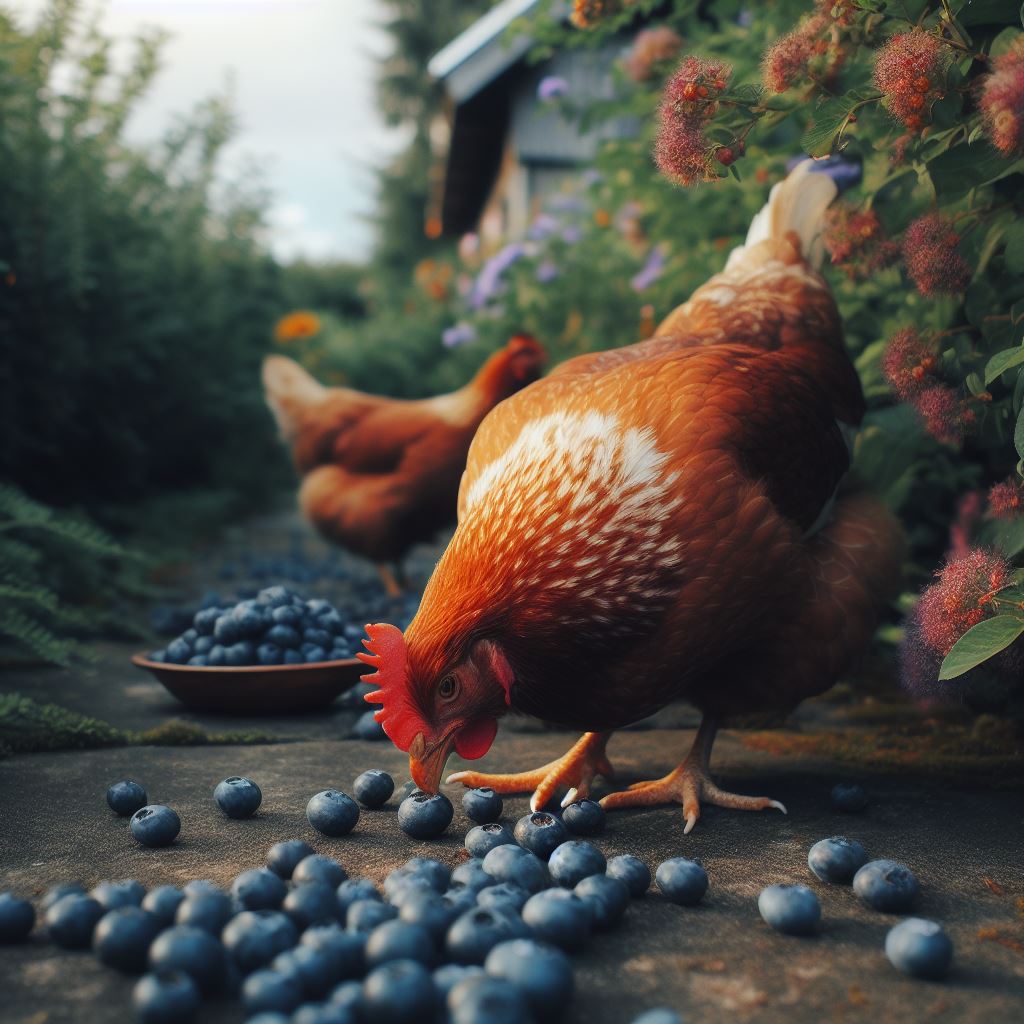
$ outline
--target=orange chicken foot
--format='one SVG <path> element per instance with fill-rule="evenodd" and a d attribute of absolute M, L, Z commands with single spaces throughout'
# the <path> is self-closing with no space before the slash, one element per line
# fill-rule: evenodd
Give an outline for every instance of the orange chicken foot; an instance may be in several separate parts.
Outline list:
<path fill-rule="evenodd" d="M 675 802 L 682 803 L 686 824 L 683 834 L 689 834 L 699 818 L 701 802 L 720 807 L 741 810 L 759 810 L 774 808 L 787 813 L 785 806 L 781 802 L 769 798 L 738 795 L 721 790 L 711 779 L 709 773 L 709 758 L 719 724 L 713 716 L 704 715 L 690 751 L 684 761 L 665 777 L 654 781 L 636 783 L 624 791 L 607 795 L 599 802 L 607 810 Z"/>
<path fill-rule="evenodd" d="M 469 788 L 488 787 L 501 794 L 507 794 L 534 791 L 530 803 L 531 811 L 537 811 L 544 807 L 560 788 L 569 787 L 560 805 L 564 807 L 576 800 L 587 796 L 596 774 L 612 779 L 613 769 L 605 754 L 605 749 L 611 733 L 588 732 L 562 757 L 535 770 L 512 774 L 489 774 L 472 771 L 459 771 L 448 776 L 447 783 L 460 782 Z"/>

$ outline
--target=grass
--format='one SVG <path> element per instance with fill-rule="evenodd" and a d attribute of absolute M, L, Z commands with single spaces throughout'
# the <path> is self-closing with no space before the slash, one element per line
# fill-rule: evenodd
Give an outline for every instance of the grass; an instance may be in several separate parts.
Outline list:
<path fill-rule="evenodd" d="M 169 720 L 153 728 L 139 732 L 118 729 L 108 723 L 53 704 L 42 704 L 19 693 L 0 695 L 0 756 L 22 753 L 80 750 L 130 746 L 253 745 L 288 741 L 281 737 L 255 732 L 236 731 L 219 733 L 209 732 L 197 725 L 178 719 Z"/>

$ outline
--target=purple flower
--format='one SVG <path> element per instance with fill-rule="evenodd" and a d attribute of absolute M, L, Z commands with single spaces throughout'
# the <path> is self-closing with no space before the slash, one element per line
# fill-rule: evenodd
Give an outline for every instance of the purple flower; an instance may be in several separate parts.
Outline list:
<path fill-rule="evenodd" d="M 474 284 L 468 303 L 472 309 L 479 309 L 503 290 L 502 278 L 506 270 L 526 254 L 524 244 L 516 242 L 508 244 L 484 264 Z"/>
<path fill-rule="evenodd" d="M 473 341 L 477 336 L 476 331 L 473 326 L 464 322 L 453 325 L 442 332 L 442 344 L 447 348 L 455 348 Z"/>
<path fill-rule="evenodd" d="M 550 198 L 547 203 L 549 209 L 562 213 L 582 213 L 586 212 L 587 206 L 585 201 L 578 196 L 568 195 L 555 195 Z"/>
<path fill-rule="evenodd" d="M 582 239 L 583 235 L 582 229 L 578 226 L 574 225 L 569 225 L 562 233 L 562 239 L 566 244 L 573 245 L 577 243 Z"/>
<path fill-rule="evenodd" d="M 659 244 L 652 248 L 643 267 L 631 280 L 631 287 L 638 292 L 644 291 L 660 278 L 665 264 L 665 254 L 664 247 Z"/>
<path fill-rule="evenodd" d="M 557 265 L 553 261 L 547 260 L 539 264 L 536 269 L 536 280 L 541 283 L 548 283 L 560 276 L 560 271 Z"/>
<path fill-rule="evenodd" d="M 600 171 L 594 168 L 588 168 L 581 174 L 581 180 L 585 186 L 590 187 L 597 185 L 603 180 L 603 176 Z"/>
<path fill-rule="evenodd" d="M 554 217 L 546 213 L 541 213 L 535 218 L 530 227 L 528 233 L 528 239 L 535 241 L 540 241 L 547 238 L 557 230 L 558 223 Z"/>
<path fill-rule="evenodd" d="M 557 76 L 545 76 L 539 83 L 537 91 L 538 98 L 542 101 L 549 101 L 563 96 L 567 94 L 569 90 L 569 83 L 565 78 Z"/>

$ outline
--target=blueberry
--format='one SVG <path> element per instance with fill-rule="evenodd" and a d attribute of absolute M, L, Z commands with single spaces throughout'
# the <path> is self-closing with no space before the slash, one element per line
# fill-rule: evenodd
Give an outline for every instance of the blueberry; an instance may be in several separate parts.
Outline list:
<path fill-rule="evenodd" d="M 456 984 L 448 994 L 447 1003 L 451 1024 L 530 1024 L 530 1011 L 526 996 L 519 987 L 503 979 L 486 976 L 469 978 Z"/>
<path fill-rule="evenodd" d="M 355 1020 L 350 1010 L 334 1005 L 322 1003 L 309 1003 L 299 1007 L 288 1021 L 288 1024 L 355 1024 Z M 245 1024 L 254 1024 L 251 1020 Z"/>
<path fill-rule="evenodd" d="M 427 879 L 432 888 L 441 893 L 446 892 L 451 880 L 451 869 L 441 862 L 433 858 L 415 856 L 406 861 L 400 870 L 403 874 L 420 876 Z M 397 873 L 392 871 L 392 875 Z"/>
<path fill-rule="evenodd" d="M 269 618 L 264 609 L 254 606 L 243 604 L 239 605 L 230 613 L 235 623 L 236 635 L 240 637 L 251 638 L 260 636 L 269 625 Z"/>
<path fill-rule="evenodd" d="M 347 980 L 340 983 L 333 989 L 328 998 L 328 1005 L 335 1006 L 347 1011 L 356 1019 L 360 1018 L 363 1000 L 363 987 L 361 981 L 353 980 Z"/>
<path fill-rule="evenodd" d="M 320 598 L 314 598 L 305 602 L 306 609 L 313 617 L 329 613 L 334 610 L 331 605 L 327 600 Z"/>
<path fill-rule="evenodd" d="M 208 658 L 201 655 L 195 655 L 189 658 L 186 664 L 196 667 L 204 667 L 208 666 Z"/>
<path fill-rule="evenodd" d="M 248 1015 L 268 1011 L 289 1014 L 299 1006 L 303 998 L 303 988 L 300 978 L 294 973 L 269 969 L 261 969 L 249 975 L 243 983 L 241 992 L 243 1005 Z"/>
<path fill-rule="evenodd" d="M 546 812 L 533 812 L 521 818 L 516 824 L 514 834 L 516 843 L 546 861 L 557 847 L 569 838 L 568 831 L 560 819 Z"/>
<path fill-rule="evenodd" d="M 620 921 L 628 906 L 630 897 L 626 884 L 605 874 L 596 874 L 583 879 L 574 888 L 574 893 L 586 903 L 591 910 L 592 926 L 595 931 L 603 931 L 612 928 Z"/>
<path fill-rule="evenodd" d="M 517 939 L 501 943 L 490 951 L 484 965 L 488 975 L 503 979 L 515 985 L 524 995 L 534 1016 L 539 1020 L 549 1020 L 563 1014 L 573 995 L 574 983 L 572 967 L 568 959 L 560 949 L 528 939 Z"/>
<path fill-rule="evenodd" d="M 490 788 L 484 787 L 468 790 L 463 794 L 462 801 L 463 810 L 470 819 L 479 824 L 485 824 L 496 821 L 500 818 L 503 808 L 502 798 Z"/>
<path fill-rule="evenodd" d="M 69 895 L 55 902 L 47 911 L 44 918 L 48 933 L 57 945 L 67 949 L 81 949 L 89 946 L 95 926 L 105 912 L 98 900 L 87 896 Z"/>
<path fill-rule="evenodd" d="M 304 932 L 300 941 L 302 946 L 306 946 L 323 951 L 330 957 L 336 977 L 349 979 L 359 977 L 364 973 L 365 956 L 364 954 L 366 942 L 362 934 L 349 933 L 336 924 L 312 926 Z"/>
<path fill-rule="evenodd" d="M 486 973 L 482 966 L 474 964 L 467 965 L 450 963 L 437 968 L 433 973 L 433 980 L 441 1006 L 442 1012 L 446 1006 L 447 995 L 454 987 L 462 981 L 472 977 L 485 977 Z M 443 1013 L 441 1020 L 447 1020 L 447 1016 Z"/>
<path fill-rule="evenodd" d="M 307 804 L 306 815 L 310 825 L 322 834 L 333 837 L 338 837 L 349 834 L 357 823 L 359 816 L 359 805 L 347 795 L 339 791 L 327 790 L 314 795 Z"/>
<path fill-rule="evenodd" d="M 353 792 L 357 801 L 365 807 L 375 809 L 382 807 L 388 800 L 394 792 L 394 781 L 389 774 L 380 769 L 369 769 L 358 776 L 353 783 Z"/>
<path fill-rule="evenodd" d="M 182 1024 L 193 1019 L 198 1012 L 201 1004 L 201 996 L 193 979 L 185 972 L 168 969 L 147 974 L 138 981 L 133 990 L 132 1002 L 138 1021 L 142 1024 Z"/>
<path fill-rule="evenodd" d="M 849 884 L 860 867 L 867 863 L 868 857 L 863 847 L 857 841 L 841 836 L 819 840 L 811 848 L 808 855 L 808 866 L 819 879 L 826 882 Z"/>
<path fill-rule="evenodd" d="M 314 924 L 332 923 L 338 920 L 339 912 L 334 888 L 322 882 L 308 882 L 299 884 L 288 893 L 282 904 L 282 909 L 300 930 Z"/>
<path fill-rule="evenodd" d="M 420 926 L 430 934 L 435 941 L 441 942 L 454 920 L 468 908 L 457 895 L 442 895 L 429 890 L 415 893 L 403 901 L 399 913 L 399 918 L 404 922 Z"/>
<path fill-rule="evenodd" d="M 433 936 L 422 926 L 399 920 L 390 920 L 380 924 L 369 933 L 365 949 L 366 964 L 371 969 L 390 961 L 401 960 L 414 960 L 430 967 L 437 959 Z"/>
<path fill-rule="evenodd" d="M 284 651 L 283 658 L 283 663 L 287 665 L 299 664 L 303 663 L 302 655 L 297 651 L 288 649 Z"/>
<path fill-rule="evenodd" d="M 221 609 L 217 607 L 202 608 L 193 616 L 193 625 L 197 634 L 201 636 L 212 636 L 216 622 L 222 613 Z"/>
<path fill-rule="evenodd" d="M 159 663 L 165 663 L 168 661 L 165 648 L 148 653 L 148 660 Z"/>
<path fill-rule="evenodd" d="M 216 644 L 212 636 L 200 636 L 195 642 L 193 646 L 194 656 L 207 655 Z"/>
<path fill-rule="evenodd" d="M 632 1021 L 632 1024 L 683 1024 L 682 1018 L 672 1010 L 668 1008 L 661 1007 L 646 1011 Z"/>
<path fill-rule="evenodd" d="M 274 608 L 286 606 L 290 603 L 292 596 L 291 591 L 286 587 L 278 585 L 266 588 L 260 590 L 257 596 L 257 601 L 261 604 Z"/>
<path fill-rule="evenodd" d="M 289 840 L 277 843 L 269 849 L 267 856 L 267 866 L 282 878 L 290 879 L 294 870 L 298 863 L 315 852 L 309 844 L 301 840 Z"/>
<path fill-rule="evenodd" d="M 333 645 L 334 639 L 331 633 L 327 630 L 320 628 L 311 628 L 305 630 L 303 636 L 304 642 L 312 644 L 323 649 L 330 649 Z"/>
<path fill-rule="evenodd" d="M 275 624 L 293 628 L 294 638 L 292 643 L 284 646 L 297 646 L 301 641 L 301 635 L 296 627 L 302 622 L 302 614 L 300 610 L 288 604 L 273 609 L 272 618 Z M 275 643 L 279 642 L 268 632 L 267 637 Z"/>
<path fill-rule="evenodd" d="M 523 921 L 529 926 L 535 937 L 567 951 L 575 951 L 583 947 L 590 932 L 593 918 L 591 908 L 573 892 L 562 888 L 545 889 L 529 898 L 522 910 Z"/>
<path fill-rule="evenodd" d="M 192 652 L 191 647 L 188 642 L 180 638 L 171 641 L 167 646 L 165 656 L 167 661 L 174 664 L 185 664 L 191 656 Z"/>
<path fill-rule="evenodd" d="M 852 783 L 838 783 L 832 790 L 830 796 L 832 808 L 837 811 L 848 813 L 860 813 L 868 806 L 868 795 L 862 786 Z"/>
<path fill-rule="evenodd" d="M 247 910 L 275 909 L 280 906 L 287 894 L 287 888 L 279 876 L 268 868 L 258 868 L 243 872 L 234 879 L 231 888 L 231 893 L 238 905 Z"/>
<path fill-rule="evenodd" d="M 574 834 L 587 836 L 596 835 L 602 832 L 605 826 L 605 812 L 598 802 L 588 799 L 582 799 L 574 802 L 565 807 L 562 814 L 562 820 L 570 832 Z"/>
<path fill-rule="evenodd" d="M 435 1006 L 435 992 L 431 975 L 421 963 L 409 960 L 396 960 L 385 964 L 371 971 L 364 981 L 360 1020 L 368 1024 L 402 1024 L 406 1022 L 431 1020 Z"/>
<path fill-rule="evenodd" d="M 108 912 L 98 922 L 93 934 L 92 944 L 97 957 L 106 965 L 127 973 L 140 973 L 145 969 L 149 947 L 160 930 L 160 924 L 154 916 L 139 907 L 125 906 Z"/>
<path fill-rule="evenodd" d="M 345 914 L 346 929 L 353 933 L 368 933 L 381 924 L 396 917 L 398 913 L 398 909 L 392 905 L 372 900 L 358 900 L 349 905 Z"/>
<path fill-rule="evenodd" d="M 493 848 L 482 860 L 483 869 L 498 882 L 515 882 L 530 891 L 535 892 L 547 887 L 551 881 L 547 866 L 534 854 L 517 846 L 504 845 Z"/>
<path fill-rule="evenodd" d="M 853 878 L 853 891 L 875 909 L 880 911 L 899 913 L 909 911 L 916 901 L 919 891 L 919 882 L 907 866 L 891 860 L 875 860 L 867 863 L 857 871 Z"/>
<path fill-rule="evenodd" d="M 552 854 L 548 864 L 551 877 L 558 884 L 568 888 L 574 888 L 584 877 L 605 872 L 606 862 L 602 853 L 590 843 L 582 840 L 571 840 L 560 845 Z"/>
<path fill-rule="evenodd" d="M 472 856 L 482 860 L 490 850 L 497 846 L 515 844 L 516 839 L 506 826 L 499 823 L 493 822 L 487 824 L 474 826 L 467 834 L 465 840 L 465 848 Z"/>
<path fill-rule="evenodd" d="M 454 812 L 452 804 L 444 794 L 439 793 L 431 795 L 418 792 L 408 797 L 401 802 L 398 813 L 398 823 L 403 832 L 413 838 L 423 840 L 435 838 L 444 832 L 452 820 Z"/>
<path fill-rule="evenodd" d="M 609 877 L 616 878 L 625 883 L 633 899 L 643 896 L 651 884 L 651 873 L 645 863 L 635 856 L 628 854 L 624 854 L 612 858 L 608 863 L 606 872 Z"/>
<path fill-rule="evenodd" d="M 363 900 L 381 901 L 381 895 L 371 880 L 364 878 L 357 878 L 344 881 L 337 887 L 336 896 L 339 913 L 343 917 L 352 903 Z"/>
<path fill-rule="evenodd" d="M 510 882 L 504 882 L 481 890 L 477 897 L 477 905 L 487 908 L 495 907 L 506 910 L 511 913 L 518 914 L 532 894 L 520 885 Z"/>
<path fill-rule="evenodd" d="M 11 943 L 21 941 L 27 937 L 31 931 L 35 921 L 35 912 L 31 903 L 5 892 L 0 894 L 0 943 Z"/>
<path fill-rule="evenodd" d="M 953 945 L 943 928 L 935 922 L 919 918 L 908 918 L 892 928 L 885 938 L 885 954 L 894 967 L 907 974 L 917 977 L 935 980 L 943 977 L 948 973 L 953 954 Z"/>
<path fill-rule="evenodd" d="M 819 901 L 813 892 L 804 885 L 773 884 L 763 889 L 758 898 L 758 909 L 763 919 L 773 928 L 783 933 L 795 935 L 806 935 L 814 931 L 820 919 L 821 914 Z"/>
<path fill-rule="evenodd" d="M 207 658 L 208 665 L 212 667 L 223 667 L 227 665 L 227 650 L 222 644 L 215 644 L 208 653 Z"/>
<path fill-rule="evenodd" d="M 242 972 L 247 973 L 267 965 L 280 953 L 293 947 L 298 940 L 299 933 L 297 927 L 286 914 L 278 911 L 261 910 L 257 911 L 243 911 L 231 919 L 222 931 L 222 940 L 231 960 Z"/>
<path fill-rule="evenodd" d="M 359 739 L 371 742 L 385 740 L 387 737 L 382 725 L 377 720 L 373 711 L 365 711 L 358 719 L 353 727 L 353 735 Z"/>
<path fill-rule="evenodd" d="M 130 820 L 130 831 L 137 842 L 141 845 L 155 848 L 169 846 L 180 833 L 180 819 L 175 811 L 165 805 L 147 805 L 136 811 Z"/>
<path fill-rule="evenodd" d="M 123 780 L 113 784 L 107 789 L 106 798 L 109 807 L 118 815 L 124 817 L 129 817 L 147 803 L 147 795 L 145 789 L 139 784 L 133 780 Z"/>
<path fill-rule="evenodd" d="M 105 912 L 127 906 L 140 906 L 146 893 L 145 887 L 137 881 L 129 879 L 114 882 L 102 881 L 93 888 L 90 895 L 99 902 Z"/>
<path fill-rule="evenodd" d="M 681 857 L 667 859 L 658 866 L 655 873 L 655 880 L 658 888 L 667 899 L 674 903 L 686 906 L 696 905 L 702 899 L 708 888 L 709 882 L 707 873 L 699 861 Z"/>
<path fill-rule="evenodd" d="M 297 649 L 302 641 L 301 635 L 293 625 L 279 622 L 266 632 L 264 639 L 265 643 L 274 645 L 279 648 Z"/>
<path fill-rule="evenodd" d="M 256 656 L 260 665 L 278 665 L 283 663 L 283 653 L 281 648 L 274 644 L 270 643 L 263 643 L 258 646 L 256 650 Z"/>
<path fill-rule="evenodd" d="M 300 980 L 305 999 L 322 999 L 340 978 L 336 970 L 336 960 L 329 952 L 310 946 L 299 945 L 293 949 L 280 953 L 271 963 L 272 969 L 292 974 Z"/>
<path fill-rule="evenodd" d="M 225 649 L 225 662 L 228 667 L 240 667 L 255 664 L 255 647 L 250 641 L 244 640 L 233 644 Z"/>
<path fill-rule="evenodd" d="M 184 893 L 173 885 L 163 885 L 150 890 L 142 900 L 141 907 L 152 915 L 157 921 L 161 928 L 169 927 L 173 922 L 178 906 L 185 898 Z"/>
<path fill-rule="evenodd" d="M 231 776 L 218 784 L 214 791 L 214 797 L 221 810 L 229 817 L 235 819 L 249 818 L 255 812 L 262 802 L 262 793 L 259 786 L 249 779 L 237 776 Z"/>
<path fill-rule="evenodd" d="M 490 875 L 484 868 L 481 861 L 473 859 L 462 863 L 454 869 L 451 878 L 453 892 L 457 889 L 464 889 L 474 893 L 485 887 L 496 884 L 498 880 Z"/>
<path fill-rule="evenodd" d="M 311 854 L 303 859 L 294 869 L 292 875 L 293 882 L 297 884 L 316 882 L 335 888 L 347 879 L 347 874 L 340 864 L 332 858 L 318 854 Z"/>
<path fill-rule="evenodd" d="M 155 972 L 166 969 L 182 971 L 190 975 L 202 993 L 211 993 L 221 987 L 225 972 L 225 954 L 223 944 L 208 932 L 200 928 L 177 925 L 160 934 L 151 945 L 149 951 L 149 965 Z"/>
<path fill-rule="evenodd" d="M 175 924 L 201 928 L 213 935 L 218 936 L 232 915 L 233 909 L 231 899 L 224 892 L 200 892 L 187 895 L 178 907 L 175 916 Z"/>
<path fill-rule="evenodd" d="M 44 913 L 52 906 L 61 899 L 69 895 L 86 895 L 86 890 L 80 883 L 76 882 L 57 886 L 47 892 L 44 896 L 41 902 L 41 908 Z"/>
<path fill-rule="evenodd" d="M 325 662 L 329 660 L 327 652 L 323 647 L 317 646 L 308 646 L 304 643 L 300 649 L 305 663 L 314 664 Z"/>
<path fill-rule="evenodd" d="M 223 891 L 218 885 L 211 880 L 205 879 L 195 879 L 187 883 L 183 888 L 183 893 L 186 898 L 202 893 L 222 893 Z"/>
<path fill-rule="evenodd" d="M 498 908 L 477 908 L 465 912 L 453 922 L 446 936 L 445 943 L 448 958 L 460 963 L 483 963 L 489 951 L 500 942 L 513 938 L 528 937 L 529 929 L 517 915 Z"/>
<path fill-rule="evenodd" d="M 401 868 L 396 868 L 384 881 L 384 894 L 388 902 L 398 910 L 402 910 L 402 905 L 407 900 L 424 892 L 435 892 L 434 887 L 427 876 L 417 871 L 407 871 Z"/>

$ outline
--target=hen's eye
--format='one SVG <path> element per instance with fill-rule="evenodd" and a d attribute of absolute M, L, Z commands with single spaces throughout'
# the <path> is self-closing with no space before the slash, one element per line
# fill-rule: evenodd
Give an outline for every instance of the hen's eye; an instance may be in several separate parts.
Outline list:
<path fill-rule="evenodd" d="M 459 687 L 458 682 L 454 676 L 449 675 L 442 678 L 438 688 L 438 694 L 444 700 L 451 700 L 457 695 Z"/>

